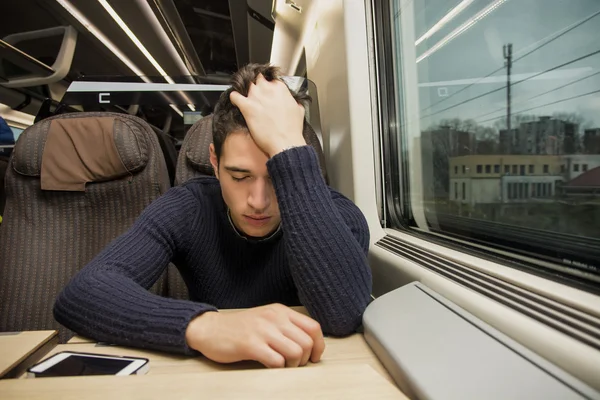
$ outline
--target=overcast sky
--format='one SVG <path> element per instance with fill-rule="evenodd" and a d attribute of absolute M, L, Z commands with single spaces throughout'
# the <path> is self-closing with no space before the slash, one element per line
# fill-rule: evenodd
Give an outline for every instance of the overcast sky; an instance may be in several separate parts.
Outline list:
<path fill-rule="evenodd" d="M 480 124 L 492 126 L 494 117 L 506 118 L 506 69 L 502 68 L 483 82 L 479 82 L 458 93 L 461 89 L 496 70 L 504 66 L 503 45 L 509 43 L 513 44 L 513 59 L 512 80 L 513 84 L 532 75 L 600 50 L 600 14 L 584 23 L 581 21 L 600 11 L 600 0 L 507 0 L 485 17 L 418 63 L 418 76 L 422 130 L 446 118 L 474 119 Z M 600 90 L 600 53 L 512 86 L 512 111 L 515 113 L 540 106 L 524 114 L 550 115 L 556 112 L 572 112 L 581 114 L 592 126 L 600 127 L 600 92 L 551 105 L 546 104 Z M 404 5 L 412 1 L 415 18 L 415 38 L 419 38 L 452 9 L 459 4 L 461 0 L 396 0 Z M 417 46 L 417 57 L 422 55 L 495 0 L 475 0 L 460 14 L 432 36 Z M 582 23 L 543 47 L 536 48 L 577 23 Z M 495 89 L 500 90 L 464 104 L 458 104 Z M 599 74 L 560 89 L 552 90 L 595 73 Z M 519 60 L 517 58 L 532 50 L 531 54 Z"/>

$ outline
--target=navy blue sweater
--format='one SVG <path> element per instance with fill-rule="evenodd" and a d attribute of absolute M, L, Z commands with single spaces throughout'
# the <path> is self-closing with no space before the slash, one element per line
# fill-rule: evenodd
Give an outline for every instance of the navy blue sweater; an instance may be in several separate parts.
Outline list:
<path fill-rule="evenodd" d="M 310 145 L 287 150 L 271 158 L 267 164 L 279 205 L 282 220 L 279 232 L 265 241 L 248 240 L 240 236 L 229 221 L 218 179 L 210 177 L 195 179 L 171 189 L 148 207 L 129 230 L 114 241 L 77 274 L 57 298 L 54 309 L 56 320 L 77 333 L 97 340 L 123 345 L 190 354 L 194 352 L 186 345 L 185 332 L 190 320 L 206 311 L 222 308 L 248 308 L 277 302 L 290 306 L 302 304 L 319 323 L 326 334 L 339 335 L 350 334 L 360 325 L 362 314 L 370 299 L 372 279 L 367 260 L 369 233 L 365 217 L 350 200 L 327 186 L 320 173 L 316 154 Z M 191 300 L 170 299 L 151 294 L 148 290 L 161 276 L 170 261 L 177 265 L 189 289 Z"/>

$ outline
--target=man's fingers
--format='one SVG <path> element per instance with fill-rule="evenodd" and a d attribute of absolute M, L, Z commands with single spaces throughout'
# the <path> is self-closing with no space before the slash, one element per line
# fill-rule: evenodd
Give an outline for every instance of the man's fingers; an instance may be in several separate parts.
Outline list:
<path fill-rule="evenodd" d="M 325 349 L 325 343 L 320 325 L 317 321 L 307 316 L 291 310 L 290 316 L 290 320 L 310 336 L 313 342 L 313 345 L 310 360 L 315 363 L 319 361 Z"/>
<path fill-rule="evenodd" d="M 286 361 L 283 355 L 278 352 L 269 346 L 269 345 L 265 343 L 258 346 L 254 346 L 251 353 L 250 358 L 259 362 L 268 368 L 282 368 L 286 366 Z"/>
<path fill-rule="evenodd" d="M 289 89 L 287 85 L 282 81 L 278 79 L 273 80 L 269 81 L 261 74 L 259 74 L 256 79 L 254 86 L 249 92 L 249 97 L 251 97 L 252 89 L 266 96 L 273 96 L 279 93 L 289 93 Z"/>
<path fill-rule="evenodd" d="M 265 77 L 261 74 L 259 73 L 256 79 L 256 80 L 255 84 L 260 87 L 261 85 L 262 87 L 265 83 L 269 83 L 268 82 Z"/>
<path fill-rule="evenodd" d="M 270 347 L 285 358 L 285 367 L 295 367 L 299 366 L 302 359 L 303 354 L 303 350 L 301 346 L 292 340 L 285 336 L 279 332 L 278 332 L 267 340 Z"/>
<path fill-rule="evenodd" d="M 245 110 L 247 110 L 249 103 L 249 102 L 248 98 L 233 90 L 230 94 L 230 100 L 233 105 L 239 108 L 242 113 L 243 114 Z"/>
<path fill-rule="evenodd" d="M 306 365 L 312 353 L 313 345 L 313 341 L 311 337 L 303 330 L 294 324 L 291 323 L 282 329 L 282 333 L 301 347 L 303 352 L 300 364 L 302 366 Z"/>

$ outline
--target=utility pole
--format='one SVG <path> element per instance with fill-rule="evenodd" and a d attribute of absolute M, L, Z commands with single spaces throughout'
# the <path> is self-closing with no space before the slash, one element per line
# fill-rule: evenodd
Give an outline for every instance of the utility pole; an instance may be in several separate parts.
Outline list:
<path fill-rule="evenodd" d="M 507 114 L 506 118 L 507 134 L 510 140 L 508 152 L 510 154 L 515 154 L 515 139 L 513 136 L 511 128 L 511 80 L 510 82 L 512 63 L 512 44 L 508 44 L 503 46 L 503 54 L 505 61 L 505 65 L 507 69 Z M 504 195 L 505 174 L 501 169 L 500 188 L 501 205 L 505 202 Z M 504 206 L 502 206 L 500 215 L 504 215 Z M 505 168 L 503 166 L 504 162 L 501 162 L 501 168 Z"/>
<path fill-rule="evenodd" d="M 511 148 L 514 144 L 513 136 L 511 130 L 511 84 L 510 77 L 511 79 L 512 57 L 512 44 L 508 44 L 503 46 L 503 53 L 505 61 L 505 65 L 507 69 L 507 85 L 506 83 L 507 91 L 507 119 L 506 123 L 507 127 L 507 133 L 511 139 Z"/>

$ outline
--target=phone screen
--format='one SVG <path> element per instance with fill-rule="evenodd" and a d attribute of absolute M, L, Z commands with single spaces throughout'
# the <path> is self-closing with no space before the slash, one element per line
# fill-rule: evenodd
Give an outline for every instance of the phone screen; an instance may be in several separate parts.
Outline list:
<path fill-rule="evenodd" d="M 75 376 L 94 375 L 114 375 L 134 361 L 128 360 L 122 360 L 76 355 L 71 355 L 58 363 L 50 367 L 44 371 L 36 374 L 37 377 Z"/>

